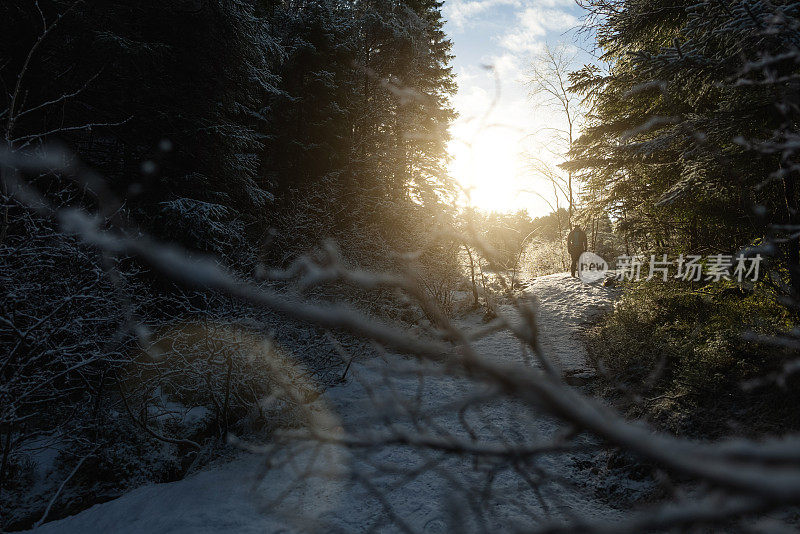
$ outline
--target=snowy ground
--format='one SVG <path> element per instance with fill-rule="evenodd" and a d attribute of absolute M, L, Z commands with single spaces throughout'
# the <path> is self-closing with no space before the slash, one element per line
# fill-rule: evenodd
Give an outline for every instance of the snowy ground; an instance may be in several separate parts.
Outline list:
<path fill-rule="evenodd" d="M 503 530 L 580 515 L 613 518 L 617 512 L 595 494 L 602 490 L 592 482 L 586 468 L 588 453 L 550 454 L 525 460 L 523 465 L 506 465 L 499 460 L 470 458 L 395 444 L 353 449 L 308 444 L 280 451 L 267 470 L 262 456 L 248 453 L 233 461 L 204 470 L 181 481 L 139 488 L 112 502 L 97 505 L 73 517 L 43 525 L 39 533 L 186 533 L 332 531 L 406 531 L 435 533 L 456 530 Z M 491 393 L 484 385 L 444 375 L 438 366 L 402 359 L 398 367 L 390 357 L 354 364 L 348 381 L 327 391 L 317 402 L 317 409 L 332 414 L 332 432 L 340 425 L 350 434 L 384 435 L 413 432 L 418 435 L 495 444 L 521 445 L 544 442 L 561 430 L 555 421 L 506 399 L 485 400 L 481 395 Z M 529 290 L 540 298 L 540 323 L 544 348 L 559 361 L 565 373 L 578 373 L 585 369 L 585 352 L 578 335 L 583 325 L 611 304 L 612 290 L 586 285 L 562 273 L 530 281 Z M 501 331 L 476 343 L 481 355 L 503 361 L 522 362 L 525 357 L 518 340 Z M 461 322 L 465 328 L 480 325 L 480 317 L 470 315 Z M 475 402 L 461 411 L 468 399 Z"/>

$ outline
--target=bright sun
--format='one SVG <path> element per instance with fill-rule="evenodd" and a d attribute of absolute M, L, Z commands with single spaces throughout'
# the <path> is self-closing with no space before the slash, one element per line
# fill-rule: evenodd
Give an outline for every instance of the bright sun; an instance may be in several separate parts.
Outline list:
<path fill-rule="evenodd" d="M 458 138 L 450 142 L 449 151 L 452 157 L 450 172 L 469 196 L 463 203 L 485 211 L 510 212 L 526 208 L 532 213 L 540 210 L 538 204 L 531 194 L 523 191 L 532 187 L 528 182 L 526 169 L 521 157 L 523 150 L 520 133 L 514 129 L 495 127 L 485 129 L 470 140 Z"/>

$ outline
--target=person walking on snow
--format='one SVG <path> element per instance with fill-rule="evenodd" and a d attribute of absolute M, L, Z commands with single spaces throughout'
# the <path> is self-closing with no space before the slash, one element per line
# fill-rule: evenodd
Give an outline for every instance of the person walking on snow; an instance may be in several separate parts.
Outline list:
<path fill-rule="evenodd" d="M 577 225 L 569 234 L 567 238 L 568 251 L 571 257 L 571 276 L 575 278 L 578 261 L 582 253 L 587 251 L 588 247 L 588 243 L 586 233 Z"/>

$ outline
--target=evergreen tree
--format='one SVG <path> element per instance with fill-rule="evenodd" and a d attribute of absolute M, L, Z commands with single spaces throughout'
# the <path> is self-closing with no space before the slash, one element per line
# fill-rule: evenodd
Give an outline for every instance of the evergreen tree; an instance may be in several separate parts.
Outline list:
<path fill-rule="evenodd" d="M 760 240 L 772 232 L 770 224 L 793 222 L 798 196 L 792 171 L 794 155 L 756 148 L 758 139 L 784 139 L 797 129 L 796 91 L 797 7 L 795 3 L 756 4 L 746 1 L 685 3 L 628 1 L 590 2 L 586 4 L 595 14 L 598 42 L 611 66 L 607 75 L 589 67 L 573 75 L 574 88 L 588 97 L 593 105 L 592 122 L 573 151 L 570 168 L 580 172 L 593 196 L 587 199 L 595 208 L 609 212 L 629 238 L 647 249 L 668 246 L 676 252 L 735 252 L 738 248 Z M 797 251 L 784 258 L 790 266 L 797 266 Z"/>
<path fill-rule="evenodd" d="M 5 134 L 11 149 L 31 148 L 60 139 L 91 166 L 102 172 L 137 223 L 165 239 L 175 239 L 192 248 L 231 254 L 242 249 L 241 245 L 263 220 L 271 196 L 259 174 L 265 98 L 276 90 L 271 65 L 279 50 L 269 34 L 259 7 L 248 1 L 202 2 L 197 9 L 183 2 L 125 2 L 105 3 L 15 0 L 3 8 L 6 16 L 0 16 L 5 49 L 10 54 L 0 75 L 5 87 L 15 87 L 17 76 L 23 73 L 16 101 L 13 92 L 0 104 L 9 110 Z"/>
<path fill-rule="evenodd" d="M 329 0 L 299 4 L 285 3 L 276 13 L 286 58 L 281 67 L 281 92 L 273 97 L 267 157 L 269 177 L 277 184 L 278 206 L 275 222 L 284 237 L 274 251 L 283 262 L 296 254 L 295 249 L 310 246 L 299 235 L 315 240 L 325 236 L 358 233 L 402 246 L 403 234 L 413 233 L 415 226 L 427 227 L 453 192 L 446 173 L 447 128 L 454 116 L 448 100 L 455 88 L 449 64 L 450 43 L 442 31 L 441 2 L 340 2 Z"/>

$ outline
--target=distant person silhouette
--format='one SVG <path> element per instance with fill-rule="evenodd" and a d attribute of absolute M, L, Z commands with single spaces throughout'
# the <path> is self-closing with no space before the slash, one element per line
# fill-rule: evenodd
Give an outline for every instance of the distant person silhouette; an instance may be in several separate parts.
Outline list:
<path fill-rule="evenodd" d="M 579 258 L 583 252 L 587 251 L 588 247 L 588 243 L 586 234 L 578 225 L 568 234 L 567 241 L 568 251 L 571 257 L 571 276 L 575 278 Z"/>

